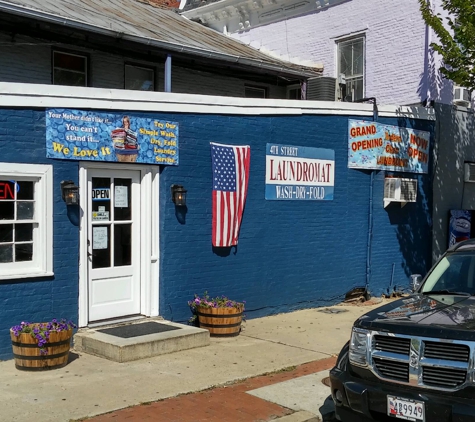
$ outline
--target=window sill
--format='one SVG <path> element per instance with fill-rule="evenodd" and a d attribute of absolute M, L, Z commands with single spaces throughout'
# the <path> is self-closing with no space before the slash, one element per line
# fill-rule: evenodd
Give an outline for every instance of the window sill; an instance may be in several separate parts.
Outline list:
<path fill-rule="evenodd" d="M 0 273 L 0 281 L 27 278 L 36 278 L 49 277 L 54 276 L 54 272 L 48 271 L 41 271 L 34 269 L 32 271 L 19 273 L 18 272 L 12 273 Z"/>

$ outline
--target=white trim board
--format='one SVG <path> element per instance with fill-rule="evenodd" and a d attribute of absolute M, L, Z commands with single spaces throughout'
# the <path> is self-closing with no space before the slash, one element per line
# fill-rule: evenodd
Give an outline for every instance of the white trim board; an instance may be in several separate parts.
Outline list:
<path fill-rule="evenodd" d="M 159 180 L 159 170 L 154 166 L 121 163 L 120 169 L 140 170 L 141 174 L 141 216 L 144 222 L 141 226 L 141 234 L 142 238 L 141 245 L 141 315 L 152 317 L 159 315 L 159 249 L 158 218 L 151 218 L 159 215 L 158 204 Z M 87 212 L 86 194 L 87 184 L 87 173 L 89 169 L 117 169 L 116 163 L 94 162 L 88 162 L 80 161 L 79 174 L 81 220 L 79 238 L 80 245 L 79 250 L 80 263 L 79 268 L 79 327 L 87 327 L 89 322 L 88 309 L 88 283 L 87 248 L 87 228 L 85 212 Z M 146 225 L 145 221 L 150 221 L 150 225 Z"/>
<path fill-rule="evenodd" d="M 159 92 L 149 92 L 111 89 L 57 86 L 51 85 L 0 82 L 0 107 L 93 109 L 143 111 L 172 113 L 255 115 L 346 115 L 366 117 L 373 116 L 373 104 L 318 101 L 306 101 L 271 99 L 256 99 L 186 94 L 178 94 Z M 433 109 L 411 106 L 398 106 L 378 105 L 378 115 L 384 117 L 399 117 L 426 120 L 435 120 L 435 113 Z"/>

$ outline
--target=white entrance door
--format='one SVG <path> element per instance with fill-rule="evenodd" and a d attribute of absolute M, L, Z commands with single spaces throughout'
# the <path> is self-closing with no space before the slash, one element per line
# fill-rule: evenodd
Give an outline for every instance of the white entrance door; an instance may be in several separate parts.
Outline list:
<path fill-rule="evenodd" d="M 140 260 L 141 231 L 140 226 L 141 207 L 140 191 L 141 187 L 140 182 L 141 173 L 137 170 L 123 170 L 118 168 L 113 170 L 99 169 L 90 169 L 87 173 L 87 219 L 88 305 L 89 322 L 140 314 L 141 309 Z"/>

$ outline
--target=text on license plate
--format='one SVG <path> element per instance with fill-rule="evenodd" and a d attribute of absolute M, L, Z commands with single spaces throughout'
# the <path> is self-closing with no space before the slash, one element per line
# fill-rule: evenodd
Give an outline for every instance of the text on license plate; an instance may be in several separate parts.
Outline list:
<path fill-rule="evenodd" d="M 387 395 L 387 414 L 393 417 L 413 421 L 424 421 L 424 403 L 422 402 L 405 399 Z"/>

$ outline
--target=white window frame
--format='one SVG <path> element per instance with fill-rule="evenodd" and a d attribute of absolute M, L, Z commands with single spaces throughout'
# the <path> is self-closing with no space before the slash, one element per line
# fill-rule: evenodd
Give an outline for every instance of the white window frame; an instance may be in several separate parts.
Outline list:
<path fill-rule="evenodd" d="M 286 91 L 286 98 L 289 99 L 290 99 L 290 92 L 294 90 L 296 90 L 300 91 L 300 96 L 301 94 L 301 85 L 299 84 L 295 84 L 287 86 Z M 300 100 L 301 98 L 300 99 L 296 99 L 296 100 Z"/>
<path fill-rule="evenodd" d="M 53 55 L 52 64 L 52 81 L 53 85 L 62 86 L 71 86 L 69 85 L 61 85 L 56 83 L 54 76 L 56 69 L 64 70 L 68 72 L 80 74 L 84 74 L 85 78 L 85 83 L 84 87 L 88 87 L 89 82 L 88 67 L 89 65 L 88 60 L 89 60 L 88 56 L 84 54 L 68 52 L 60 50 L 53 50 L 52 55 Z M 79 57 L 85 60 L 84 72 L 74 70 L 60 67 L 55 65 L 55 54 L 61 54 L 71 56 Z"/>
<path fill-rule="evenodd" d="M 126 87 L 127 83 L 127 68 L 131 68 L 140 69 L 153 72 L 152 73 L 152 89 L 150 90 L 134 89 L 135 90 L 147 92 L 153 92 L 155 91 L 156 71 L 154 67 L 153 67 L 131 63 L 125 63 L 124 66 L 124 89 L 132 90 L 131 89 Z"/>
<path fill-rule="evenodd" d="M 245 89 L 244 94 L 245 94 L 245 98 L 256 98 L 254 99 L 261 98 L 268 98 L 268 91 L 266 87 L 258 86 L 245 85 Z M 246 90 L 257 92 L 259 92 L 263 94 L 263 96 L 256 97 L 252 96 L 247 96 L 246 94 Z"/>
<path fill-rule="evenodd" d="M 336 67 L 335 65 L 336 73 L 336 77 L 337 81 L 341 84 L 340 59 L 340 47 L 343 43 L 356 40 L 361 39 L 363 44 L 363 68 L 361 76 L 351 76 L 345 75 L 345 81 L 346 81 L 362 77 L 362 98 L 366 97 L 365 96 L 366 88 L 366 75 L 365 77 L 366 69 L 366 34 L 363 32 L 352 34 L 353 35 L 339 38 L 335 40 L 336 46 L 336 56 L 335 54 L 336 62 Z M 340 84 L 340 93 L 341 95 L 342 88 Z M 353 102 L 356 99 L 352 99 Z"/>
<path fill-rule="evenodd" d="M 51 165 L 41 165 L 10 163 L 0 163 L 0 179 L 35 181 L 34 195 L 35 209 L 34 220 L 24 220 L 34 222 L 38 227 L 33 230 L 33 261 L 29 262 L 7 263 L 0 263 L 0 280 L 53 276 L 53 189 L 52 185 L 53 177 L 53 170 Z"/>

